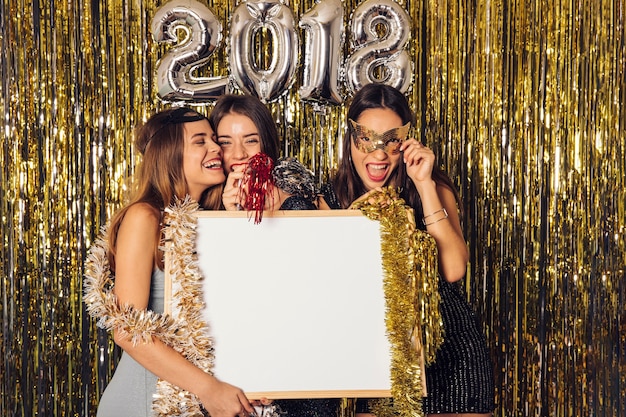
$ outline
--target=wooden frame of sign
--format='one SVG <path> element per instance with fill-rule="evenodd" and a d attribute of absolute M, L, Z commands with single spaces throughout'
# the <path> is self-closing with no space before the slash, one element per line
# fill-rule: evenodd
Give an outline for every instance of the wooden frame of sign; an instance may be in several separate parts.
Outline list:
<path fill-rule="evenodd" d="M 331 211 L 291 211 L 265 212 L 260 225 L 246 212 L 198 212 L 196 248 L 199 266 L 203 276 L 204 309 L 203 318 L 208 323 L 215 348 L 214 374 L 220 379 L 243 389 L 250 398 L 283 398 L 390 397 L 390 348 L 385 329 L 385 303 L 381 260 L 379 222 L 371 220 L 355 210 L 335 210 Z M 171 308 L 171 280 L 166 273 L 166 311 Z"/>

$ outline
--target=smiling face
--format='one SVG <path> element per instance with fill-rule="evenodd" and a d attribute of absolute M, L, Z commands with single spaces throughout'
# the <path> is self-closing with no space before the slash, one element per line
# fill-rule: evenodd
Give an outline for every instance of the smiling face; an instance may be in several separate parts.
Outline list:
<path fill-rule="evenodd" d="M 183 170 L 189 193 L 197 202 L 205 190 L 210 187 L 225 182 L 225 177 L 222 162 L 222 154 L 220 146 L 214 140 L 214 133 L 207 119 L 197 121 L 184 123 Z"/>
<path fill-rule="evenodd" d="M 359 149 L 363 149 L 363 145 L 359 147 L 351 137 L 351 156 L 355 170 L 363 183 L 367 191 L 384 186 L 398 165 L 401 157 L 401 153 L 388 153 L 383 150 L 384 147 L 378 147 L 369 153 Z M 371 108 L 363 111 L 355 122 L 364 128 L 368 129 L 379 134 L 383 134 L 391 129 L 400 128 L 405 125 L 399 115 L 392 110 L 387 108 Z"/>
<path fill-rule="evenodd" d="M 217 127 L 217 142 L 222 149 L 224 162 L 224 169 L 227 173 L 243 168 L 251 157 L 263 151 L 259 131 L 257 127 L 249 117 L 236 113 L 229 113 L 222 118 Z"/>

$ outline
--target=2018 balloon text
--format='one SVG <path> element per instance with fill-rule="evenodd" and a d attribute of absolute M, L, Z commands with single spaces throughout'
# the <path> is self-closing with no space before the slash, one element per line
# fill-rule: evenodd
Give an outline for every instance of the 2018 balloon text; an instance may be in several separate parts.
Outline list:
<path fill-rule="evenodd" d="M 341 104 L 344 100 L 344 92 L 354 92 L 364 85 L 373 82 L 384 82 L 406 92 L 413 81 L 413 66 L 407 47 L 410 38 L 411 24 L 409 14 L 394 0 L 366 0 L 355 9 L 346 25 L 344 21 L 345 12 L 341 0 L 322 0 L 301 16 L 298 25 L 291 9 L 279 0 L 249 0 L 239 3 L 230 17 L 230 30 L 227 44 L 229 72 L 228 76 L 196 77 L 197 68 L 205 66 L 222 44 L 223 27 L 209 7 L 195 0 L 172 0 L 157 9 L 151 23 L 152 34 L 156 42 L 167 42 L 173 45 L 158 62 L 157 73 L 158 96 L 164 101 L 173 102 L 208 103 L 225 93 L 231 81 L 244 92 L 254 95 L 266 102 L 273 101 L 287 92 L 294 84 L 298 67 L 302 66 L 299 94 L 301 100 L 330 104 Z M 263 68 L 254 60 L 260 31 L 269 39 L 270 63 Z M 347 26 L 350 34 L 348 56 L 343 57 Z M 185 36 L 180 39 L 181 29 Z"/>

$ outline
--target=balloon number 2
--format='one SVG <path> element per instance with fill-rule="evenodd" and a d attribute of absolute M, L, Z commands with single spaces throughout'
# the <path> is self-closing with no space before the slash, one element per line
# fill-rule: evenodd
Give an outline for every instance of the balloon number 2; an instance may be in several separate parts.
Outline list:
<path fill-rule="evenodd" d="M 159 97 L 165 101 L 186 101 L 200 103 L 212 100 L 224 93 L 228 84 L 228 79 L 224 77 L 210 77 L 202 78 L 194 76 L 194 71 L 208 62 L 211 56 L 220 44 L 222 36 L 222 26 L 213 13 L 204 5 L 194 0 L 175 0 L 165 4 L 156 11 L 151 23 L 152 35 L 156 42 L 174 43 L 177 45 L 164 54 L 157 65 L 157 84 Z M 180 29 L 186 35 L 180 41 L 178 35 Z"/>
<path fill-rule="evenodd" d="M 157 83 L 159 99 L 169 102 L 207 103 L 224 94 L 231 80 L 242 90 L 268 103 L 288 92 L 294 82 L 300 59 L 300 38 L 296 29 L 296 19 L 284 0 L 249 0 L 241 2 L 235 9 L 230 19 L 229 54 L 229 76 L 213 77 L 198 77 L 193 74 L 200 67 L 205 66 L 222 41 L 222 25 L 207 6 L 195 0 L 172 0 L 157 9 L 150 25 L 155 42 L 175 44 L 157 63 Z M 407 12 L 393 0 L 366 0 L 357 7 L 351 16 L 350 31 L 350 55 L 341 61 L 345 38 L 344 11 L 340 0 L 321 0 L 301 17 L 299 24 L 304 33 L 302 80 L 299 91 L 300 99 L 321 103 L 338 104 L 344 102 L 340 87 L 343 82 L 350 93 L 369 83 L 380 82 L 392 85 L 406 93 L 413 80 L 413 65 L 406 49 L 410 37 L 411 23 Z M 260 67 L 254 60 L 260 31 L 271 38 L 269 45 L 271 56 L 267 68 Z"/>

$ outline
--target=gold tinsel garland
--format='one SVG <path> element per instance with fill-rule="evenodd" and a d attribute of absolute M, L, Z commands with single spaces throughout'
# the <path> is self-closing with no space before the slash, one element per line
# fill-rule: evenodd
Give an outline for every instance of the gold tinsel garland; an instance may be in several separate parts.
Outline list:
<path fill-rule="evenodd" d="M 107 256 L 108 246 L 106 239 L 108 227 L 103 227 L 99 236 L 90 248 L 86 261 L 83 285 L 84 293 L 84 301 L 88 313 L 97 320 L 97 326 L 107 330 L 117 329 L 120 334 L 128 337 L 134 344 L 151 342 L 153 335 L 168 335 L 176 333 L 178 326 L 171 317 L 146 310 L 136 310 L 130 305 L 119 306 L 117 299 L 113 292 L 114 278 L 111 272 Z"/>
<path fill-rule="evenodd" d="M 172 206 L 166 209 L 163 252 L 170 261 L 166 264 L 172 284 L 172 311 L 177 312 L 176 320 L 180 322 L 182 330 L 179 334 L 178 345 L 171 345 L 199 368 L 211 374 L 214 363 L 213 343 L 209 333 L 209 328 L 202 318 L 202 311 L 204 306 L 201 282 L 203 278 L 197 263 L 197 258 L 195 249 L 197 220 L 194 214 L 200 206 L 188 196 L 184 201 L 178 201 Z M 189 417 L 206 415 L 198 399 L 193 394 L 163 380 L 158 380 L 157 391 L 153 405 L 153 409 L 157 415 Z"/>
<path fill-rule="evenodd" d="M 421 404 L 423 389 L 423 375 L 422 362 L 431 363 L 443 341 L 443 328 L 439 307 L 437 248 L 433 238 L 425 232 L 416 229 L 413 212 L 398 195 L 396 190 L 388 187 L 355 204 L 353 208 L 360 209 L 368 218 L 380 221 L 381 237 L 381 250 L 384 276 L 383 283 L 387 309 L 385 318 L 388 336 L 391 347 L 391 392 L 393 401 L 379 400 L 370 402 L 370 408 L 378 417 L 397 416 L 415 417 L 423 415 Z"/>

